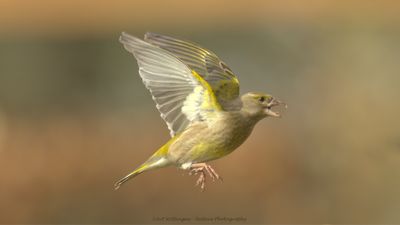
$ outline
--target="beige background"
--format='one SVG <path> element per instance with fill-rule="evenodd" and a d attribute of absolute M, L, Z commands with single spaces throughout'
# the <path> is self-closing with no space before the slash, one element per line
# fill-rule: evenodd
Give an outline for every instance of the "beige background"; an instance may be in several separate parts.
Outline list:
<path fill-rule="evenodd" d="M 399 106 L 400 7 L 397 1 L 110 1 L 3 1 L 0 7 L 0 223 L 156 223 L 155 217 L 191 218 L 194 223 L 196 217 L 243 217 L 248 224 L 262 223 L 400 223 L 400 137 Z M 260 122 L 247 142 L 232 154 L 211 164 L 225 178 L 223 183 L 209 183 L 207 191 L 202 193 L 194 186 L 195 178 L 175 168 L 168 168 L 141 175 L 117 191 L 113 191 L 113 183 L 143 161 L 169 138 L 167 129 L 155 108 L 149 94 L 140 81 L 135 60 L 117 43 L 120 31 L 127 31 L 139 37 L 147 31 L 159 32 L 194 41 L 216 52 L 238 75 L 243 93 L 250 90 L 267 92 L 286 101 L 290 106 L 282 119 L 270 119 Z"/>

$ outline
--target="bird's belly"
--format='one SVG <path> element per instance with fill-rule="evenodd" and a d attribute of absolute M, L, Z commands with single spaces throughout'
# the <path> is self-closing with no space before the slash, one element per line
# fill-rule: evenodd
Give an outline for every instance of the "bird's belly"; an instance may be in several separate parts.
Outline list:
<path fill-rule="evenodd" d="M 245 127 L 236 127 L 228 128 L 220 126 L 222 127 L 217 127 L 213 129 L 205 129 L 197 134 L 196 134 L 194 138 L 195 140 L 186 151 L 179 151 L 182 153 L 177 155 L 175 159 L 177 164 L 181 165 L 185 163 L 196 163 L 209 161 L 217 159 L 226 155 L 230 153 L 242 144 L 247 138 L 250 134 L 252 130 L 253 126 Z"/>

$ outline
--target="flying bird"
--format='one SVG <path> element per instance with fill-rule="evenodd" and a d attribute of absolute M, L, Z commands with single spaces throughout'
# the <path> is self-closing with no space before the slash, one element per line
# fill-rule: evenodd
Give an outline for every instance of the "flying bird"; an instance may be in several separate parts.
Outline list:
<path fill-rule="evenodd" d="M 117 189 L 128 180 L 146 171 L 169 166 L 174 166 L 186 170 L 191 174 L 199 176 L 196 183 L 203 191 L 205 187 L 206 177 L 210 176 L 212 180 L 222 179 L 216 171 L 210 166 L 208 162 L 225 156 L 235 150 L 248 138 L 257 122 L 267 117 L 281 117 L 280 113 L 271 109 L 276 106 L 285 104 L 269 94 L 252 92 L 239 96 L 239 81 L 231 69 L 212 52 L 194 43 L 155 33 L 146 33 L 143 40 L 123 32 L 119 39 L 128 52 L 132 53 L 136 59 L 139 67 L 139 73 L 145 86 L 150 92 L 163 119 L 166 123 L 172 138 L 132 172 L 115 183 L 114 187 Z"/>

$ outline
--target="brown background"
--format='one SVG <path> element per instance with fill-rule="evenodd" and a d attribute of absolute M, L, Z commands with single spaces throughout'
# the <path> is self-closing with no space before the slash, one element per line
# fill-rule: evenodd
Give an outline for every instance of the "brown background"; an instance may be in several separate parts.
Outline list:
<path fill-rule="evenodd" d="M 0 223 L 156 223 L 155 217 L 189 217 L 194 222 L 196 217 L 244 217 L 248 223 L 400 223 L 400 107 L 399 103 L 400 9 L 397 1 L 132 1 L 4 1 L 0 2 Z M 139 78 L 135 60 L 117 43 L 120 31 L 127 31 L 139 37 L 147 31 L 163 33 L 194 41 L 216 52 L 239 76 L 243 93 L 250 90 L 268 92 L 286 101 L 290 106 L 282 119 L 270 119 L 260 122 L 247 142 L 232 154 L 211 164 L 225 178 L 223 183 L 209 183 L 207 191 L 202 193 L 194 186 L 195 178 L 175 168 L 168 168 L 141 175 L 117 191 L 113 191 L 113 183 L 143 161 L 169 138 L 167 129 Z"/>

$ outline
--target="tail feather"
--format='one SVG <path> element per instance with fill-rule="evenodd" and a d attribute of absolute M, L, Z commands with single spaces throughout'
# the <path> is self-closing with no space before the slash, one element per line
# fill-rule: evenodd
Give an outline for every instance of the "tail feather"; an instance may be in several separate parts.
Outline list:
<path fill-rule="evenodd" d="M 133 178 L 138 175 L 145 171 L 145 170 L 149 167 L 145 165 L 142 165 L 131 173 L 119 180 L 114 184 L 114 189 L 116 190 L 120 188 L 123 183 L 124 185 L 124 183 L 132 178 Z"/>
<path fill-rule="evenodd" d="M 157 156 L 153 156 L 147 161 L 139 167 L 129 174 L 123 178 L 118 181 L 114 184 L 114 188 L 115 190 L 119 189 L 122 184 L 140 174 L 146 171 L 162 167 L 169 165 L 168 161 L 163 157 L 160 157 L 156 155 Z"/>
<path fill-rule="evenodd" d="M 114 186 L 115 190 L 119 189 L 122 184 L 134 177 L 146 171 L 158 168 L 164 167 L 170 165 L 170 163 L 165 156 L 166 155 L 170 145 L 179 135 L 176 135 L 176 136 L 172 138 L 163 146 L 158 150 L 144 163 L 136 169 L 131 173 L 126 176 L 115 183 Z"/>

